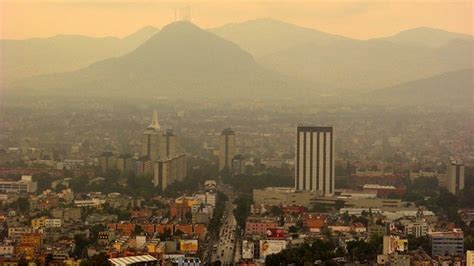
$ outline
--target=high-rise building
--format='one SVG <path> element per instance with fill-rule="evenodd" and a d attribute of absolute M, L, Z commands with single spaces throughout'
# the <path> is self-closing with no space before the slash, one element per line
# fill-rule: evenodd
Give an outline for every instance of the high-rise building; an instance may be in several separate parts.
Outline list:
<path fill-rule="evenodd" d="M 173 130 L 169 129 L 167 129 L 165 133 L 160 136 L 160 138 L 159 157 L 162 159 L 175 156 L 178 154 L 177 141 L 177 137 L 173 132 Z"/>
<path fill-rule="evenodd" d="M 148 156 L 153 163 L 158 160 L 162 160 L 166 158 L 175 156 L 179 154 L 177 142 L 177 136 L 173 132 L 173 130 L 169 129 L 164 132 L 161 129 L 156 111 L 155 110 L 151 124 L 147 127 L 143 134 L 144 138 L 142 150 L 142 156 Z"/>
<path fill-rule="evenodd" d="M 227 128 L 222 131 L 222 132 L 220 136 L 219 145 L 219 170 L 225 170 L 223 169 L 232 170 L 232 161 L 236 154 L 236 140 L 235 133 L 232 129 L 228 128 Z"/>
<path fill-rule="evenodd" d="M 115 156 L 112 152 L 103 152 L 99 157 L 99 166 L 102 172 L 106 172 L 108 170 L 112 170 L 116 169 L 117 165 L 117 160 Z"/>
<path fill-rule="evenodd" d="M 144 138 L 142 150 L 142 154 L 143 156 L 147 156 L 151 159 L 150 160 L 154 162 L 155 161 L 159 158 L 160 142 L 160 135 L 161 131 L 160 130 L 161 128 L 158 119 L 157 113 L 156 110 L 153 114 L 153 118 L 151 123 L 146 129 L 143 134 Z"/>
<path fill-rule="evenodd" d="M 135 173 L 138 175 L 144 175 L 149 176 L 153 175 L 153 163 L 148 156 L 143 156 L 137 159 L 135 163 Z"/>
<path fill-rule="evenodd" d="M 159 187 L 161 190 L 165 190 L 167 186 L 171 184 L 176 181 L 182 181 L 186 176 L 187 171 L 186 158 L 186 154 L 182 154 L 172 157 L 168 157 L 165 159 L 156 161 L 154 164 L 154 174 L 153 183 L 155 187 Z"/>
<path fill-rule="evenodd" d="M 334 142 L 333 127 L 301 126 L 297 126 L 296 149 L 295 174 L 295 187 L 297 190 L 320 191 L 324 193 L 324 195 L 332 195 L 334 191 L 335 182 L 334 178 L 335 174 L 334 155 Z"/>
<path fill-rule="evenodd" d="M 240 155 L 236 155 L 232 160 L 232 171 L 233 175 L 240 175 L 245 173 L 245 163 L 244 158 Z"/>
<path fill-rule="evenodd" d="M 464 168 L 464 164 L 461 160 L 457 160 L 450 157 L 450 161 L 447 167 L 446 180 L 445 185 L 448 191 L 454 194 L 457 194 L 460 190 L 464 189 L 464 181 L 465 177 Z"/>
<path fill-rule="evenodd" d="M 117 159 L 117 169 L 118 169 L 120 173 L 126 173 L 133 172 L 135 169 L 135 162 L 133 157 L 129 154 L 121 154 Z"/>

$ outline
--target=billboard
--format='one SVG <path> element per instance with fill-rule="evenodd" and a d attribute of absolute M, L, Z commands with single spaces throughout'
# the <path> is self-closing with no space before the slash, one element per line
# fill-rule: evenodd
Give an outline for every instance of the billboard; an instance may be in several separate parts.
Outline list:
<path fill-rule="evenodd" d="M 246 240 L 245 239 L 242 243 L 242 259 L 253 259 L 254 257 L 254 243 Z"/>
<path fill-rule="evenodd" d="M 271 254 L 275 254 L 280 252 L 286 248 L 287 242 L 284 240 L 260 240 L 260 259 L 265 259 L 265 257 Z"/>
<path fill-rule="evenodd" d="M 399 252 L 409 251 L 408 250 L 408 240 L 406 239 L 399 239 L 395 240 L 395 250 Z"/>
<path fill-rule="evenodd" d="M 267 237 L 267 239 L 285 239 L 287 236 L 287 231 L 283 228 L 268 228 L 266 233 Z"/>
<path fill-rule="evenodd" d="M 384 236 L 383 239 L 383 254 L 391 254 L 397 251 L 398 252 L 403 252 L 408 250 L 408 243 L 407 239 L 400 239 L 399 236 Z"/>
<path fill-rule="evenodd" d="M 198 240 L 179 240 L 179 250 L 184 253 L 196 253 L 198 250 Z"/>

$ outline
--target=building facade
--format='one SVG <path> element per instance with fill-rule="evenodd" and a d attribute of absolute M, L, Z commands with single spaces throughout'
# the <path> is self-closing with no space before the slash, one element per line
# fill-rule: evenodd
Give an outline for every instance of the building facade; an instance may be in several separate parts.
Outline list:
<path fill-rule="evenodd" d="M 457 194 L 460 190 L 464 189 L 464 176 L 465 178 L 464 169 L 464 163 L 460 160 L 453 159 L 451 158 L 447 167 L 446 180 L 446 186 L 447 190 L 453 194 Z"/>
<path fill-rule="evenodd" d="M 443 256 L 447 255 L 462 256 L 464 252 L 464 235 L 462 231 L 458 229 L 453 229 L 453 231 L 445 232 L 431 232 L 430 237 L 432 248 L 432 256 Z"/>
<path fill-rule="evenodd" d="M 143 134 L 143 138 L 144 138 L 142 146 L 142 155 L 149 157 L 152 162 L 156 161 L 159 157 L 160 143 L 160 137 L 161 129 L 158 119 L 156 110 L 153 114 L 152 122 L 146 129 Z"/>
<path fill-rule="evenodd" d="M 0 180 L 0 192 L 5 193 L 32 193 L 36 192 L 37 188 L 37 182 L 32 180 L 32 176 L 24 175 L 23 175 L 19 181 Z"/>
<path fill-rule="evenodd" d="M 334 178 L 335 174 L 334 153 L 334 142 L 333 127 L 297 126 L 296 149 L 295 172 L 295 187 L 297 190 L 314 191 L 320 191 L 327 195 L 332 195 L 334 192 Z"/>
<path fill-rule="evenodd" d="M 236 154 L 236 138 L 235 133 L 232 129 L 228 128 L 223 130 L 220 136 L 219 143 L 219 169 L 220 171 L 225 169 L 232 170 L 232 161 L 234 158 Z"/>
<path fill-rule="evenodd" d="M 109 170 L 113 170 L 116 169 L 117 165 L 117 159 L 113 153 L 111 152 L 103 152 L 99 157 L 99 166 L 102 172 L 105 172 Z"/>
<path fill-rule="evenodd" d="M 171 157 L 161 160 L 156 161 L 154 164 L 154 174 L 153 183 L 155 187 L 159 187 L 162 190 L 166 189 L 166 187 L 176 181 L 182 181 L 186 177 L 187 171 L 186 154 L 182 154 L 177 156 Z"/>
<path fill-rule="evenodd" d="M 127 173 L 134 172 L 135 168 L 135 161 L 133 157 L 129 154 L 121 154 L 117 159 L 117 171 L 118 169 L 120 173 Z"/>

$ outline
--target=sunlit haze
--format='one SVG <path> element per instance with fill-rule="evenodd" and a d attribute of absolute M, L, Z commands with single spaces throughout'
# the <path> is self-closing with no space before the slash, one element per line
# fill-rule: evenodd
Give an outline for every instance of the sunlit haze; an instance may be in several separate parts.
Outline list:
<path fill-rule="evenodd" d="M 124 36 L 144 26 L 150 25 L 160 28 L 174 20 L 175 9 L 190 6 L 192 21 L 203 28 L 216 27 L 228 23 L 268 17 L 331 33 L 362 39 L 391 35 L 406 29 L 424 26 L 438 28 L 449 31 L 473 34 L 473 1 L 445 1 L 439 0 L 407 1 L 403 0 L 395 1 L 297 1 L 210 1 L 192 0 L 188 1 L 124 0 L 3 0 L 0 4 L 1 13 L 0 38 L 7 39 L 19 39 L 50 36 L 58 34 L 77 34 L 93 36 Z"/>

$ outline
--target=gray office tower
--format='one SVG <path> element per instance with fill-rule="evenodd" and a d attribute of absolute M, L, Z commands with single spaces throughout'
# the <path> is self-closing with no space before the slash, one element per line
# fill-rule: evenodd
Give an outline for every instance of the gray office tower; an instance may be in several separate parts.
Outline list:
<path fill-rule="evenodd" d="M 310 191 L 320 191 L 325 195 L 332 195 L 334 192 L 334 178 L 335 174 L 334 155 L 334 142 L 333 127 L 301 126 L 297 126 L 296 149 L 295 174 L 295 187 L 297 190 Z"/>

